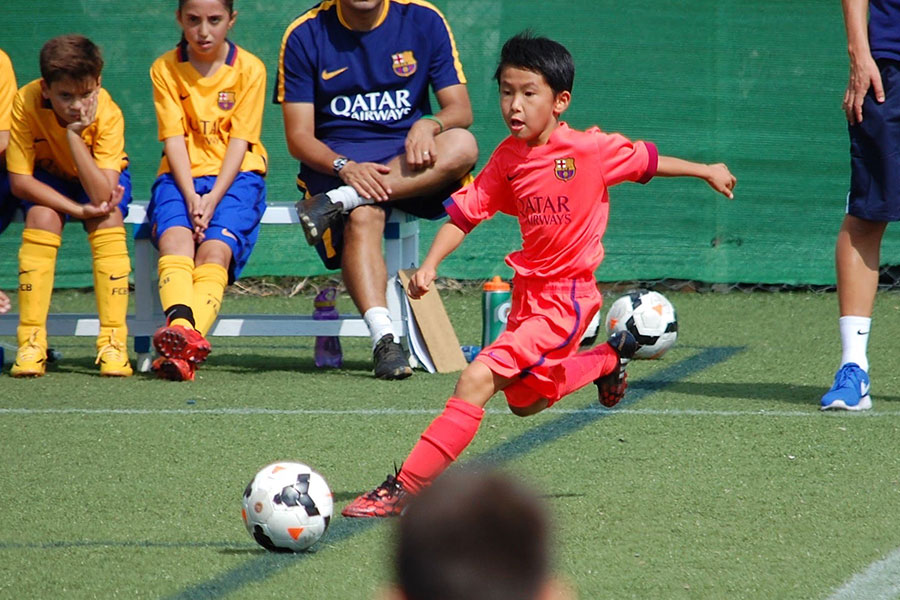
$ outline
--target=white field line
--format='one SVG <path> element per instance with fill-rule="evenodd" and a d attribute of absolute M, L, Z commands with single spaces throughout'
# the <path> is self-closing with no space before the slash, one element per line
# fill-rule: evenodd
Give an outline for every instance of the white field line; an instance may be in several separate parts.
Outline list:
<path fill-rule="evenodd" d="M 176 409 L 152 408 L 0 408 L 0 416 L 13 415 L 35 416 L 42 415 L 93 415 L 116 416 L 144 415 L 151 416 L 173 415 L 180 416 L 192 415 L 229 416 L 284 415 L 313 416 L 317 415 L 384 416 L 413 415 L 435 415 L 440 413 L 441 407 L 430 409 L 276 409 L 260 408 L 188 408 Z M 611 416 L 716 417 L 775 417 L 788 418 L 805 417 L 826 418 L 841 415 L 848 416 L 846 412 L 824 413 L 812 407 L 807 410 L 729 410 L 624 408 L 607 410 L 598 408 L 569 409 L 563 408 L 551 408 L 547 414 L 603 414 Z M 880 417 L 900 417 L 900 411 L 867 411 L 860 413 L 852 413 L 853 417 L 875 418 Z M 507 409 L 496 408 L 485 411 L 490 414 L 512 415 Z"/>
<path fill-rule="evenodd" d="M 887 557 L 872 564 L 865 570 L 856 574 L 829 596 L 827 600 L 894 600 L 900 596 L 900 547 L 891 552 Z"/>

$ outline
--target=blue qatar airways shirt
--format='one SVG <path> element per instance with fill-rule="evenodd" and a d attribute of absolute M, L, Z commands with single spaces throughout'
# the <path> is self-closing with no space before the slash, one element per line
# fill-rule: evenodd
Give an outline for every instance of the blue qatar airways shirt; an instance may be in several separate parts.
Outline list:
<path fill-rule="evenodd" d="M 300 16 L 289 25 L 283 37 L 274 92 L 274 103 L 292 102 L 313 103 L 315 108 L 315 136 L 337 152 L 351 155 L 358 161 L 377 160 L 402 152 L 403 142 L 412 124 L 426 114 L 432 114 L 428 91 L 429 85 L 436 91 L 449 86 L 466 82 L 450 27 L 438 9 L 423 0 L 386 0 L 375 29 L 364 32 L 351 30 L 342 17 L 338 0 L 325 0 Z M 301 164 L 301 179 L 307 166 Z"/>
<path fill-rule="evenodd" d="M 870 0 L 869 9 L 869 39 L 873 58 L 885 58 L 900 61 L 900 0 Z"/>

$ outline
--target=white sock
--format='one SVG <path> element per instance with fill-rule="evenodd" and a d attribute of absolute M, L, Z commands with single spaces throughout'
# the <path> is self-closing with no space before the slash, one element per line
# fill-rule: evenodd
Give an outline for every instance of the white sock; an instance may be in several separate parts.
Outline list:
<path fill-rule="evenodd" d="M 395 342 L 399 341 L 395 332 L 393 326 L 389 311 L 386 307 L 373 307 L 366 311 L 363 317 L 370 331 L 373 347 L 386 335 L 391 334 Z"/>
<path fill-rule="evenodd" d="M 867 373 L 869 365 L 867 358 L 867 345 L 871 323 L 871 318 L 858 316 L 844 316 L 839 318 L 839 326 L 842 348 L 841 366 L 848 363 L 856 363 Z"/>
<path fill-rule="evenodd" d="M 333 203 L 341 204 L 344 212 L 348 212 L 358 206 L 366 204 L 373 204 L 374 200 L 366 198 L 362 198 L 352 186 L 346 185 L 331 190 L 325 193 Z"/>

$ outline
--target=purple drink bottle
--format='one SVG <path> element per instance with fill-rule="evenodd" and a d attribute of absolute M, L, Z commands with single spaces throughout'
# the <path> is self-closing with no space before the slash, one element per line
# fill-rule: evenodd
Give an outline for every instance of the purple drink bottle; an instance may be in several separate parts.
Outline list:
<path fill-rule="evenodd" d="M 317 336 L 315 340 L 314 358 L 316 366 L 320 368 L 340 368 L 342 364 L 342 351 L 339 338 L 335 336 Z M 337 290 L 333 288 L 325 288 L 317 294 L 314 300 L 313 320 L 335 320 L 340 317 L 336 305 Z"/>

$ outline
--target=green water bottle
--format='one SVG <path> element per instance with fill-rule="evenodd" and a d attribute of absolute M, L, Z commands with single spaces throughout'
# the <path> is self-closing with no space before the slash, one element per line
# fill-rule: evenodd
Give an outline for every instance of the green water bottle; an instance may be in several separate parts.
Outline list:
<path fill-rule="evenodd" d="M 483 284 L 483 325 L 482 346 L 486 347 L 491 343 L 505 330 L 511 305 L 511 289 L 509 284 L 505 282 L 498 276 L 494 276 L 493 279 Z"/>

